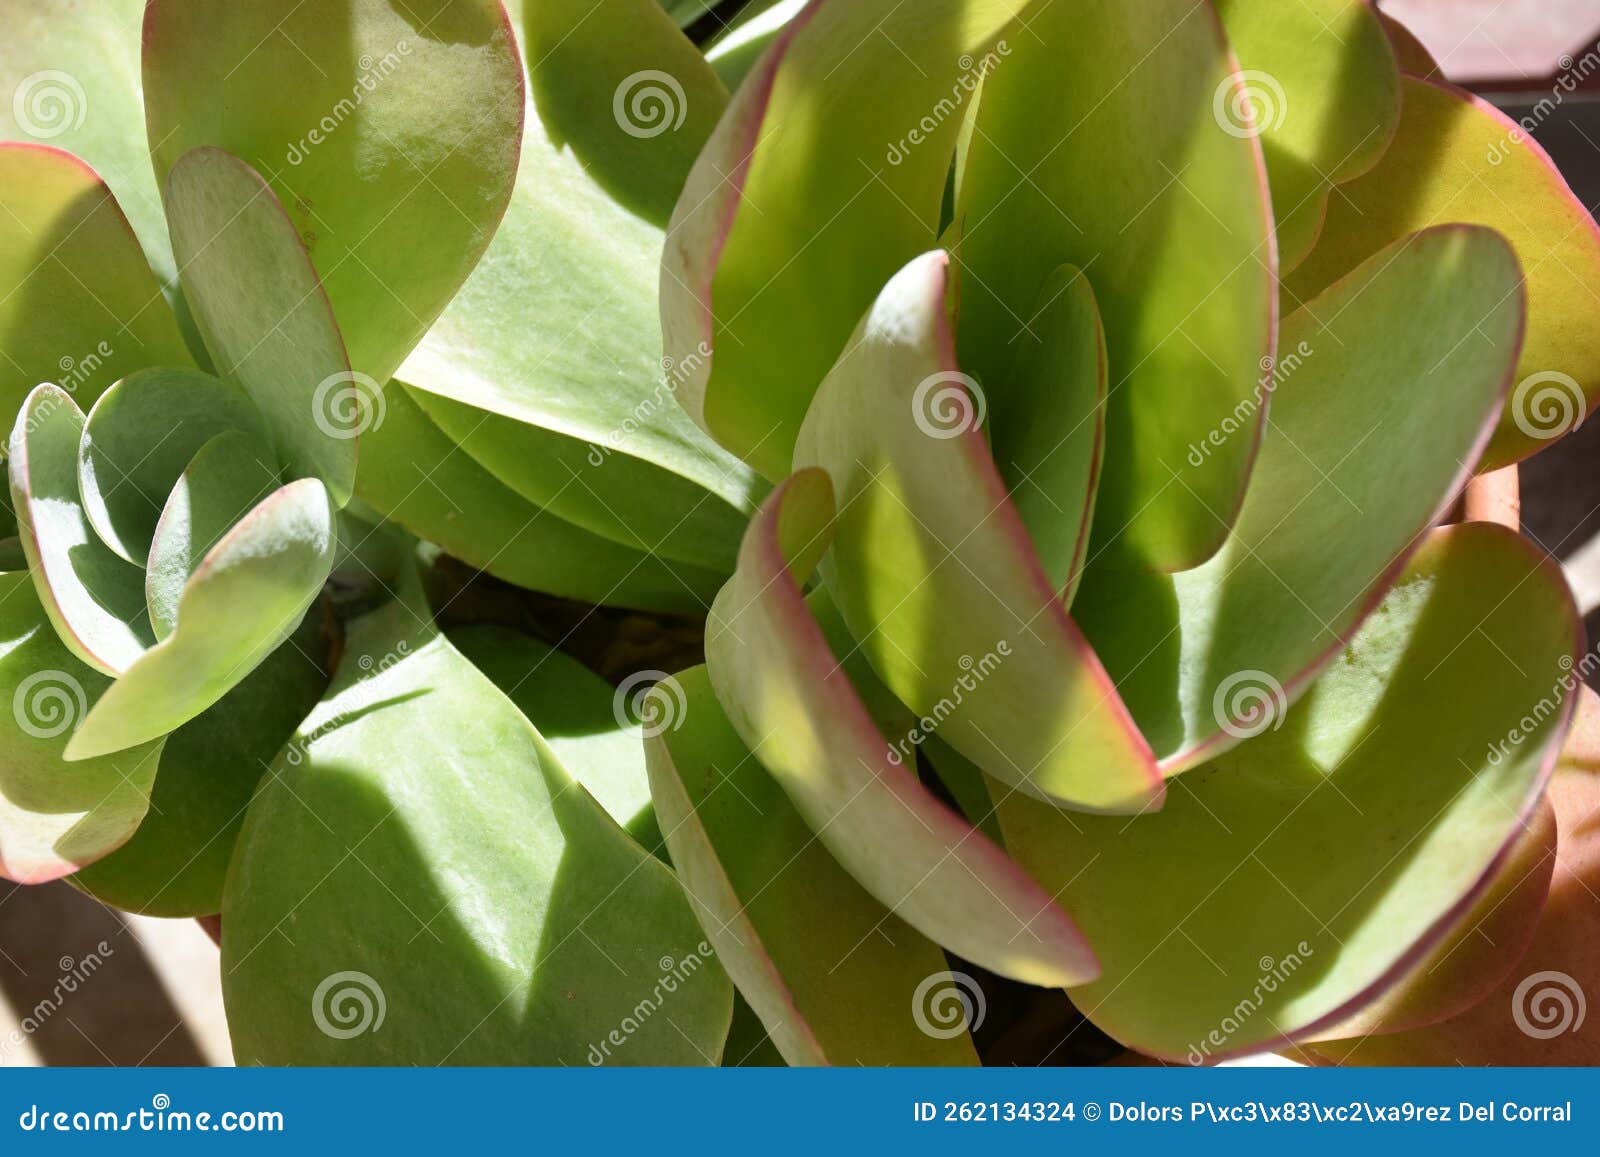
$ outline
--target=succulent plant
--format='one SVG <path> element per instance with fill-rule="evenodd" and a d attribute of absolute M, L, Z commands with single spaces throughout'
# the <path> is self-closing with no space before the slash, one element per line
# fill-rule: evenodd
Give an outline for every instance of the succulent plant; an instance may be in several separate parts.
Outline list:
<path fill-rule="evenodd" d="M 1589 304 L 1600 281 L 1600 243 L 1589 215 L 1517 125 L 1431 74 L 1420 49 L 1359 2 L 924 3 L 816 1 L 788 22 L 745 79 L 691 174 L 670 228 L 661 293 L 669 357 L 702 343 L 711 351 L 679 394 L 706 430 L 779 484 L 747 531 L 736 574 L 712 606 L 705 667 L 678 676 L 681 724 L 650 739 L 652 782 L 669 851 L 725 967 L 790 1063 L 969 1062 L 978 995 L 970 976 L 940 976 L 940 951 L 1025 984 L 1065 987 L 1081 1014 L 1128 1048 L 1192 1064 L 1289 1044 L 1392 1033 L 1452 1017 L 1503 981 L 1534 934 L 1555 854 L 1546 788 L 1574 703 L 1582 632 L 1558 568 L 1532 543 L 1488 522 L 1439 527 L 1471 473 L 1515 463 L 1580 421 L 1600 382 Z M 1467 944 L 1492 919 L 1494 953 Z"/>
<path fill-rule="evenodd" d="M 1518 462 L 1576 424 L 1600 390 L 1600 334 L 1584 315 L 1600 277 L 1600 233 L 1536 146 L 1495 111 L 1439 80 L 1420 46 L 1361 1 L 757 0 L 737 12 L 699 0 L 34 1 L 0 63 L 0 386 L 16 540 L 0 542 L 0 683 L 18 726 L 0 733 L 0 874 L 27 883 L 62 877 L 109 904 L 157 916 L 221 916 L 223 990 L 240 1063 L 973 1063 L 983 1003 L 1004 981 L 1066 991 L 1086 1019 L 1131 1050 L 1196 1063 L 1275 1046 L 1320 1063 L 1523 1056 L 1482 1010 L 1532 962 L 1574 969 L 1593 923 L 1551 924 L 1595 870 L 1579 817 L 1592 801 L 1593 704 L 1572 728 L 1581 630 L 1558 567 L 1514 531 L 1479 521 L 1440 526 L 1471 475 Z M 594 623 L 618 624 L 600 661 L 573 658 Z"/>

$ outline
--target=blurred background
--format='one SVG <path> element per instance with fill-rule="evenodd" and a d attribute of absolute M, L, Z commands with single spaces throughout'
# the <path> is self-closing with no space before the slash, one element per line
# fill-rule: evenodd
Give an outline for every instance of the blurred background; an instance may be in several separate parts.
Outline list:
<path fill-rule="evenodd" d="M 0 1065 L 195 1065 L 232 1063 L 221 1000 L 217 947 L 199 923 L 130 917 L 106 908 L 63 883 L 22 890 L 0 880 Z M 1409 26 L 1437 58 L 1447 78 L 1481 93 L 1519 121 L 1539 109 L 1534 137 L 1551 153 L 1591 212 L 1600 205 L 1600 0 L 1382 0 L 1380 7 Z M 1564 564 L 1587 620 L 1591 640 L 1600 635 L 1600 423 L 1597 418 L 1522 469 L 1524 531 Z M 737 12 L 738 4 L 724 4 L 707 17 L 707 33 Z M 1593 317 L 1600 326 L 1599 299 Z"/>

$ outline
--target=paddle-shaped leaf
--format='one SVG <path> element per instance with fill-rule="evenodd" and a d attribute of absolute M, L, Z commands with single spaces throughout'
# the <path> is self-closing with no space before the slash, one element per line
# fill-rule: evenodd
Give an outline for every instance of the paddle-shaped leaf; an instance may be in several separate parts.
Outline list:
<path fill-rule="evenodd" d="M 1186 0 L 1082 0 L 1034 6 L 1024 30 L 1009 37 L 1011 53 L 986 76 L 961 179 L 956 216 L 963 223 L 960 346 L 964 367 L 982 383 L 1011 373 L 1016 343 L 1029 333 L 1042 285 L 1063 262 L 1081 266 L 1092 283 L 1106 327 L 1110 380 L 1105 473 L 1098 498 L 1095 537 L 1166 571 L 1198 565 L 1217 549 L 1244 490 L 1257 441 L 1255 428 L 1244 432 L 1195 469 L 1184 470 L 1186 450 L 1253 395 L 1274 346 L 1276 259 L 1260 141 L 1219 114 L 1244 99 L 1244 88 L 1211 7 Z"/>
<path fill-rule="evenodd" d="M 1430 230 L 1389 247 L 1284 322 L 1269 427 L 1243 508 L 1224 547 L 1202 567 L 1170 576 L 1092 567 L 1074 610 L 1169 775 L 1194 766 L 1262 727 L 1334 657 L 1394 579 L 1430 524 L 1446 511 L 1494 428 L 1517 355 L 1525 311 L 1520 269 L 1500 236 L 1475 226 Z M 1221 432 L 1192 451 L 1201 458 L 1227 436 Z"/>
<path fill-rule="evenodd" d="M 228 531 L 203 560 L 182 589 L 174 631 L 149 650 L 112 685 L 85 718 L 65 750 L 68 760 L 86 759 L 162 736 L 199 715 L 239 683 L 295 630 L 327 578 L 335 553 L 333 512 L 326 489 L 316 479 L 302 479 L 277 490 Z"/>
<path fill-rule="evenodd" d="M 143 566 L 167 496 L 196 453 L 216 435 L 238 430 L 270 444 L 260 412 L 239 387 L 195 370 L 155 368 L 139 371 L 115 383 L 90 408 L 79 447 L 78 480 L 85 512 L 101 540 L 124 559 Z"/>
<path fill-rule="evenodd" d="M 1173 782 L 1165 810 L 1134 822 L 1066 815 L 1009 792 L 998 800 L 1008 850 L 1080 921 L 1105 966 L 1102 978 L 1071 993 L 1080 1010 L 1118 1040 L 1152 1056 L 1197 1063 L 1309 1036 L 1348 1018 L 1410 972 L 1470 912 L 1536 811 L 1571 708 L 1568 671 L 1580 646 L 1578 620 L 1559 568 L 1527 543 L 1499 526 L 1474 522 L 1433 532 L 1382 605 L 1301 703 L 1248 744 Z"/>
<path fill-rule="evenodd" d="M 535 728 L 427 622 L 427 608 L 395 602 L 352 625 L 333 688 L 263 784 L 246 818 L 224 900 L 223 980 L 236 1056 L 241 1063 L 328 1063 L 715 1064 L 730 1020 L 731 990 L 670 871 L 625 835 L 560 763 Z"/>
<path fill-rule="evenodd" d="M 926 791 L 873 722 L 800 592 L 832 536 L 833 492 L 825 472 L 808 468 L 789 478 L 764 504 L 745 539 L 737 572 L 713 605 L 705 644 L 711 682 L 742 740 L 778 781 L 819 840 L 870 893 L 913 928 L 956 953 L 1003 975 L 1044 986 L 1077 983 L 1097 972 L 1093 953 L 1066 915 L 994 845 Z"/>
<path fill-rule="evenodd" d="M 165 639 L 177 626 L 180 603 L 188 581 L 222 538 L 279 485 L 279 471 L 268 450 L 259 440 L 238 430 L 217 435 L 203 446 L 170 491 L 151 545 L 145 576 L 145 589 L 152 627 L 158 639 Z"/>
<path fill-rule="evenodd" d="M 109 680 L 79 662 L 59 640 L 25 572 L 0 574 L 0 702 L 10 706 L 11 716 L 0 729 L 0 876 L 22 883 L 41 883 L 70 873 L 102 857 L 127 840 L 146 814 L 162 748 L 160 742 L 65 767 L 60 757 L 68 736 Z"/>
<path fill-rule="evenodd" d="M 160 917 L 204 916 L 220 913 L 226 872 L 256 784 L 327 688 L 332 642 L 329 617 L 316 611 L 307 615 L 299 630 L 243 681 L 209 709 L 165 738 L 150 798 L 150 810 L 126 844 L 70 877 L 71 884 L 102 902 L 124 910 Z M 72 764 L 67 774 L 76 775 L 83 764 Z"/>
<path fill-rule="evenodd" d="M 1027 0 L 926 0 L 914 6 L 894 0 L 817 0 L 790 22 L 735 97 L 694 167 L 673 216 L 661 279 L 661 306 L 667 353 L 678 366 L 705 348 L 678 392 L 687 409 L 724 445 L 776 480 L 789 474 L 792 447 L 812 395 L 883 284 L 910 259 L 935 244 L 957 128 L 997 37 Z M 881 53 L 861 50 L 868 43 L 894 46 Z"/>
<path fill-rule="evenodd" d="M 1286 308 L 1306 302 L 1399 237 L 1433 225 L 1460 222 L 1484 225 L 1500 231 L 1514 248 L 1527 278 L 1528 330 L 1517 372 L 1518 386 L 1480 466 L 1489 470 L 1524 458 L 1575 427 L 1600 394 L 1600 329 L 1592 324 L 1594 299 L 1600 292 L 1600 230 L 1582 202 L 1572 193 L 1548 156 L 1519 126 L 1484 102 L 1453 86 L 1408 77 L 1403 80 L 1403 115 L 1392 147 L 1374 171 L 1344 186 L 1332 201 L 1322 237 L 1305 263 L 1284 281 Z"/>
<path fill-rule="evenodd" d="M 54 381 L 86 407 L 115 380 L 150 365 L 188 366 L 191 362 L 172 314 L 126 218 L 97 174 L 77 158 L 55 149 L 33 144 L 0 143 L 0 350 L 0 412 L 8 423 L 27 395 L 39 382 Z"/>
<path fill-rule="evenodd" d="M 1299 265 L 1316 242 L 1334 187 L 1371 169 L 1386 151 L 1400 118 L 1399 78 L 1394 54 L 1376 9 L 1365 0 L 1215 0 L 1229 42 L 1242 67 L 1242 87 L 1215 103 L 1226 131 L 1260 135 L 1270 178 L 1279 258 L 1285 271 Z"/>
<path fill-rule="evenodd" d="M 151 148 L 158 178 L 164 183 L 178 160 L 198 145 L 223 148 L 271 179 L 273 191 L 306 242 L 348 346 L 351 368 L 384 384 L 471 272 L 504 208 L 514 179 L 524 97 L 522 71 L 503 9 L 497 0 L 307 0 L 303 3 L 215 4 L 194 0 L 151 0 L 145 17 L 143 70 Z"/>
<path fill-rule="evenodd" d="M 200 148 L 182 157 L 171 169 L 166 188 L 172 239 L 196 322 L 220 375 L 239 384 L 261 411 L 276 451 L 293 477 L 320 478 L 339 507 L 353 494 L 357 456 L 355 431 L 335 422 L 336 409 L 360 383 L 353 375 L 332 310 L 298 232 L 266 182 L 244 162 L 218 149 Z M 362 405 L 379 406 L 380 398 L 365 395 Z"/>
<path fill-rule="evenodd" d="M 913 1009 L 928 1015 L 927 992 L 948 969 L 940 949 L 879 904 L 822 846 L 778 784 L 745 747 L 717 701 L 704 667 L 678 674 L 655 690 L 671 708 L 645 738 L 650 780 L 674 865 L 717 955 L 786 1062 L 793 1065 L 972 1064 L 976 1060 L 969 1037 L 958 1031 L 923 1032 L 913 1018 Z"/>
<path fill-rule="evenodd" d="M 21 538 L 38 596 L 62 640 L 84 662 L 106 674 L 119 674 L 137 661 L 154 641 L 142 593 L 142 576 L 137 568 L 105 546 L 95 533 L 79 495 L 77 457 L 86 419 L 69 394 L 47 383 L 33 390 L 18 414 L 9 442 L 9 486 Z"/>
<path fill-rule="evenodd" d="M 934 720 L 942 738 L 991 773 L 1036 796 L 1090 809 L 1136 811 L 1160 798 L 1160 779 L 1153 758 L 1092 651 L 1065 611 L 1009 498 L 975 419 L 980 394 L 968 395 L 955 359 L 946 306 L 948 257 L 937 251 L 912 262 L 886 286 L 817 394 L 796 447 L 796 464 L 826 469 L 838 496 L 837 538 L 822 567 L 825 581 L 846 623 L 884 683 L 917 714 Z"/>

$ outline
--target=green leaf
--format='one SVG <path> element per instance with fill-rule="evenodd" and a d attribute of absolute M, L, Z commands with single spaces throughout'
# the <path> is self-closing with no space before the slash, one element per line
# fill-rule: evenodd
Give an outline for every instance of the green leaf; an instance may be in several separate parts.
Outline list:
<path fill-rule="evenodd" d="M 1011 18 L 1029 6 L 1025 0 L 928 0 L 913 6 L 894 0 L 821 0 L 793 19 L 740 88 L 690 175 L 672 222 L 660 286 L 667 355 L 679 366 L 703 346 L 706 350 L 678 392 L 686 407 L 717 440 L 776 481 L 790 473 L 792 447 L 811 396 L 885 282 L 910 259 L 934 246 L 960 116 L 975 87 L 974 72 Z"/>
<path fill-rule="evenodd" d="M 149 160 L 140 81 L 141 30 L 145 0 L 98 0 L 90 5 L 77 0 L 32 0 L 7 12 L 6 51 L 0 61 L 0 138 L 41 144 L 70 153 L 98 170 L 129 217 L 149 262 L 163 283 L 177 282 L 162 204 Z"/>
<path fill-rule="evenodd" d="M 1394 580 L 1426 530 L 1450 505 L 1494 427 L 1517 353 L 1525 306 L 1517 261 L 1502 237 L 1482 228 L 1451 227 L 1428 231 L 1390 246 L 1285 322 L 1268 431 L 1243 508 L 1224 547 L 1204 566 L 1172 576 L 1092 568 L 1074 610 L 1169 775 L 1193 767 L 1269 723 L 1337 654 Z M 1221 433 L 1192 451 L 1210 453 Z"/>
<path fill-rule="evenodd" d="M 362 443 L 361 496 L 384 515 L 458 558 L 514 584 L 555 595 L 658 612 L 702 616 L 726 576 L 720 572 L 641 553 L 577 527 L 532 504 L 504 486 L 440 431 L 405 390 L 391 389 L 384 393 L 383 439 L 368 437 Z"/>
<path fill-rule="evenodd" d="M 673 397 L 683 370 L 663 365 L 657 291 L 665 222 L 693 159 L 728 98 L 704 61 L 651 0 L 609 0 L 597 11 L 592 3 L 555 0 L 530 7 L 526 33 L 532 77 L 517 185 L 500 229 L 476 271 L 399 373 L 430 418 L 509 488 L 567 521 L 636 549 L 652 548 L 672 559 L 730 570 L 745 520 L 753 509 L 751 473 L 695 426 Z M 630 120 L 634 96 L 661 122 Z"/>
<path fill-rule="evenodd" d="M 715 36 L 706 49 L 706 59 L 729 89 L 735 89 L 755 66 L 761 55 L 804 8 L 807 0 L 752 0 Z"/>
<path fill-rule="evenodd" d="M 79 494 L 77 461 L 86 419 L 68 393 L 46 383 L 33 391 L 18 414 L 9 442 L 9 485 L 30 570 L 39 598 L 62 641 L 81 660 L 104 674 L 119 674 L 133 665 L 155 641 L 144 604 L 142 572 L 104 545 L 94 533 Z"/>
<path fill-rule="evenodd" d="M 176 729 L 213 705 L 294 632 L 329 574 L 335 551 L 333 512 L 326 489 L 316 479 L 303 479 L 278 489 L 232 528 L 206 556 L 182 590 L 175 629 L 123 673 L 85 718 L 67 748 L 67 759 L 85 759 L 140 743 Z"/>
<path fill-rule="evenodd" d="M 243 161 L 215 148 L 201 148 L 184 155 L 171 169 L 166 187 L 173 244 L 198 327 L 221 376 L 238 383 L 260 409 L 278 454 L 293 478 L 319 478 L 341 508 L 353 493 L 356 470 L 356 431 L 337 421 L 351 391 L 359 393 L 363 384 L 352 372 L 332 309 L 297 231 L 265 181 Z M 358 403 L 379 407 L 378 386 L 373 382 Z"/>
<path fill-rule="evenodd" d="M 1013 505 L 976 424 L 982 393 L 967 394 L 953 351 L 947 312 L 947 255 L 937 251 L 913 262 L 887 285 L 816 396 L 796 446 L 796 464 L 826 469 L 839 497 L 837 536 L 822 569 L 829 591 L 877 675 L 915 714 L 931 719 L 943 739 L 989 772 L 1036 796 L 1090 809 L 1136 811 L 1159 799 L 1162 784 L 1154 760 L 1094 653 L 1069 619 Z"/>
<path fill-rule="evenodd" d="M 737 733 L 782 787 L 817 838 L 866 890 L 912 927 L 948 949 L 1001 975 L 1044 986 L 1081 982 L 1098 971 L 1093 954 L 1067 916 L 995 846 L 932 796 L 904 765 L 906 744 L 893 749 L 868 713 L 800 592 L 832 535 L 833 497 L 826 473 L 808 468 L 781 484 L 756 517 L 742 547 L 739 569 L 712 607 L 706 642 L 708 675 Z"/>
<path fill-rule="evenodd" d="M 1217 0 L 1218 14 L 1243 70 L 1239 89 L 1219 103 L 1227 128 L 1260 136 L 1271 185 L 1279 256 L 1284 271 L 1296 267 L 1314 246 L 1335 186 L 1368 172 L 1383 157 L 1399 122 L 1401 107 L 1395 55 L 1376 9 L 1365 0 Z"/>
<path fill-rule="evenodd" d="M 0 574 L 0 701 L 10 706 L 11 717 L 0 730 L 0 876 L 21 883 L 40 883 L 66 875 L 110 852 L 127 839 L 146 814 L 162 748 L 159 742 L 90 761 L 64 766 L 61 753 L 70 732 L 109 680 L 79 662 L 59 640 L 25 573 Z"/>
<path fill-rule="evenodd" d="M 1486 103 L 1455 87 L 1408 77 L 1403 79 L 1404 112 L 1394 143 L 1377 169 L 1343 187 L 1332 203 L 1322 237 L 1306 262 L 1284 281 L 1285 302 L 1295 305 L 1308 300 L 1397 238 L 1437 224 L 1468 223 L 1494 227 L 1510 241 L 1525 272 L 1528 301 L 1527 332 L 1516 374 L 1519 383 L 1479 468 L 1489 470 L 1523 459 L 1577 426 L 1591 404 L 1600 400 L 1600 331 L 1592 323 L 1593 303 L 1600 290 L 1600 229 L 1542 149 L 1518 125 Z"/>
<path fill-rule="evenodd" d="M 1063 262 L 1085 269 L 1104 318 L 1109 360 L 1106 467 L 1097 502 L 1094 551 L 1111 545 L 1164 572 L 1199 565 L 1217 549 L 1241 498 L 1258 441 L 1256 430 L 1238 437 L 1196 469 L 1185 469 L 1187 447 L 1223 421 L 1260 384 L 1275 332 L 1276 269 L 1268 192 L 1259 142 L 1219 124 L 1215 104 L 1232 99 L 1239 81 L 1213 11 L 1189 0 L 1083 0 L 1038 6 L 985 79 L 955 212 L 963 223 L 960 349 L 965 368 L 982 383 L 1006 377 L 1044 283 Z"/>
<path fill-rule="evenodd" d="M 529 721 L 407 604 L 395 603 L 353 624 L 335 686 L 292 745 L 300 760 L 279 759 L 250 807 L 224 900 L 223 980 L 231 1034 L 239 1063 L 587 1064 L 715 1064 L 730 1022 L 731 989 L 670 871 L 628 838 L 566 770 Z M 371 1012 L 357 1019 L 356 991 L 365 991 Z"/>
<path fill-rule="evenodd" d="M 150 809 L 128 841 L 111 854 L 68 878 L 71 884 L 104 903 L 123 910 L 159 917 L 191 917 L 220 913 L 227 869 L 257 783 L 326 689 L 332 640 L 326 615 L 309 614 L 295 635 L 212 707 L 166 737 L 150 797 Z M 83 764 L 72 764 L 71 775 Z"/>
<path fill-rule="evenodd" d="M 719 705 L 705 668 L 695 668 L 657 686 L 663 714 L 645 738 L 651 781 L 678 874 L 718 956 L 788 1064 L 931 1065 L 977 1063 L 970 1037 L 960 1029 L 927 1033 L 917 1027 L 919 986 L 948 969 L 940 949 L 879 904 L 822 846 L 778 784 L 748 751 Z M 729 1062 L 742 1061 L 730 1042 Z"/>
<path fill-rule="evenodd" d="M 241 431 L 264 443 L 269 439 L 259 411 L 239 387 L 194 370 L 157 368 L 138 371 L 112 385 L 90 408 L 79 448 L 78 479 L 85 512 L 100 539 L 122 558 L 139 565 L 144 565 L 160 514 L 174 485 L 199 449 L 222 432 Z"/>
<path fill-rule="evenodd" d="M 1069 607 L 1082 574 L 1102 465 L 1106 393 L 1106 345 L 1098 309 L 1088 279 L 1074 266 L 1063 266 L 1047 279 L 1031 318 L 1032 332 L 1019 337 L 1014 372 L 980 387 L 990 412 L 989 435 L 995 463 L 1051 583 Z M 948 397 L 959 409 L 960 397 Z"/>
<path fill-rule="evenodd" d="M 501 627 L 478 625 L 451 632 L 449 642 L 531 720 L 537 720 L 540 733 L 559 760 L 622 828 L 652 852 L 662 843 L 652 807 L 650 787 L 638 730 L 619 717 L 620 692 L 575 660 L 533 638 Z"/>
<path fill-rule="evenodd" d="M 87 406 L 115 380 L 152 365 L 186 366 L 192 363 L 168 305 L 125 216 L 100 178 L 80 160 L 50 147 L 0 142 L 0 352 L 0 413 L 8 423 L 27 395 L 39 382 L 54 382 Z"/>
<path fill-rule="evenodd" d="M 503 9 L 497 0 L 309 0 L 298 5 L 214 4 L 191 0 L 151 0 L 145 17 L 143 70 L 149 134 L 156 173 L 163 184 L 179 158 L 197 146 L 219 146 L 265 175 L 305 241 L 348 345 L 351 368 L 385 384 L 471 272 L 504 209 L 514 178 L 524 96 L 521 66 Z"/>
<path fill-rule="evenodd" d="M 1008 850 L 1079 919 L 1105 966 L 1101 979 L 1070 993 L 1080 1009 L 1114 1038 L 1153 1057 L 1199 1063 L 1311 1036 L 1350 1017 L 1410 971 L 1474 907 L 1533 814 L 1567 721 L 1580 625 L 1559 568 L 1524 540 L 1494 524 L 1472 523 L 1436 530 L 1349 648 L 1279 725 L 1173 784 L 1165 810 L 1134 822 L 1065 815 L 1009 792 L 998 802 Z"/>
<path fill-rule="evenodd" d="M 279 486 L 278 468 L 261 441 L 238 430 L 218 435 L 202 447 L 172 489 L 166 501 L 150 550 L 144 586 L 152 625 L 158 639 L 166 639 L 177 626 L 180 603 L 189 580 L 224 536 Z"/>

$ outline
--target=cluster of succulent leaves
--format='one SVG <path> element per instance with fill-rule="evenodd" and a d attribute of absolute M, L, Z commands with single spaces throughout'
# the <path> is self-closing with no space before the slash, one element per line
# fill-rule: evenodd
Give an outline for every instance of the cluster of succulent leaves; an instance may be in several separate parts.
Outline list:
<path fill-rule="evenodd" d="M 1600 397 L 1600 330 L 1584 318 L 1600 276 L 1600 235 L 1540 151 L 1490 108 L 1443 82 L 1419 45 L 1360 0 L 980 0 L 753 2 L 730 27 L 702 0 L 312 0 L 254 3 L 35 0 L 0 58 L 0 91 L 70 72 L 67 117 L 45 130 L 20 98 L 0 123 L 0 393 L 16 540 L 0 545 L 0 693 L 18 720 L 0 739 L 0 873 L 26 883 L 63 877 L 111 905 L 160 916 L 222 915 L 223 990 L 241 1063 L 972 1063 L 974 1042 L 916 1005 L 952 966 L 1059 989 L 1102 1031 L 1149 1056 L 1195 1061 L 1307 1041 L 1338 1059 L 1394 1059 L 1413 1030 L 1471 1011 L 1541 939 L 1567 820 L 1550 776 L 1569 731 L 1580 629 L 1559 569 L 1520 536 L 1491 524 L 1438 525 L 1472 472 L 1513 463 L 1549 444 L 1506 399 L 1514 382 L 1557 369 Z M 427 563 L 442 556 L 543 595 L 706 621 L 705 660 L 653 691 L 644 738 L 616 714 L 613 687 L 557 648 L 452 609 Z M 665 123 L 630 125 L 624 97 L 638 77 L 667 77 Z M 353 976 L 382 1010 L 351 1029 L 329 991 Z M 1251 104 L 1261 76 L 1281 108 Z"/>

